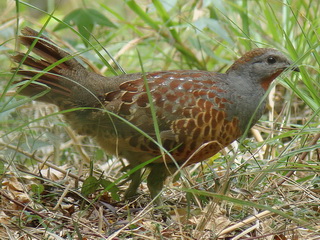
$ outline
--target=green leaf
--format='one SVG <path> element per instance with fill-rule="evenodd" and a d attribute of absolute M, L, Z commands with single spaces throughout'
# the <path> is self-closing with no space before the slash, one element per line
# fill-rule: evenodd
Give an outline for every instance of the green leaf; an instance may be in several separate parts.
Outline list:
<path fill-rule="evenodd" d="M 168 12 L 174 8 L 175 5 L 176 7 L 177 1 L 178 0 L 160 0 L 161 3 L 167 12 Z"/>
<path fill-rule="evenodd" d="M 55 27 L 54 31 L 57 31 L 68 27 L 68 25 L 73 26 L 77 26 L 78 30 L 82 36 L 88 40 L 89 39 L 95 25 L 105 26 L 109 27 L 116 28 L 116 25 L 113 23 L 106 17 L 98 11 L 94 9 L 83 8 L 79 8 L 66 15 L 62 22 L 61 22 Z M 88 44 L 85 40 L 84 43 L 87 47 L 89 45 Z"/>
<path fill-rule="evenodd" d="M 99 25 L 109 27 L 116 28 L 117 26 L 106 17 L 98 11 L 94 9 L 84 9 L 86 10 L 88 15 L 90 15 L 94 22 Z"/>
<path fill-rule="evenodd" d="M 193 23 L 195 27 L 201 31 L 202 33 L 203 29 L 207 28 L 214 32 L 218 35 L 223 39 L 228 42 L 228 43 L 233 44 L 233 42 L 228 33 L 221 24 L 221 22 L 214 19 L 206 18 L 204 18 L 204 17 L 197 20 Z"/>
<path fill-rule="evenodd" d="M 108 192 L 110 192 L 112 198 L 117 201 L 120 201 L 120 197 L 118 193 L 119 192 L 119 188 L 112 182 L 105 179 L 101 179 L 100 182 L 104 189 L 107 189 Z"/>
<path fill-rule="evenodd" d="M 98 160 L 102 160 L 104 156 L 104 151 L 101 149 L 97 149 L 96 153 L 95 151 L 94 159 Z"/>
<path fill-rule="evenodd" d="M 7 168 L 6 167 L 3 161 L 0 161 L 0 175 L 3 175 L 6 171 Z"/>
<path fill-rule="evenodd" d="M 76 25 L 77 25 L 78 30 L 81 35 L 86 39 L 89 40 L 89 39 L 94 27 L 94 22 L 90 21 L 90 19 L 86 17 L 82 17 L 84 18 L 80 18 Z M 84 41 L 84 43 L 87 47 L 88 45 L 87 41 Z"/>
<path fill-rule="evenodd" d="M 31 187 L 31 191 L 37 194 L 41 194 L 44 190 L 44 186 L 41 184 L 32 184 Z"/>
<path fill-rule="evenodd" d="M 89 176 L 83 183 L 82 190 L 81 188 L 81 193 L 86 197 L 90 194 L 94 193 L 96 191 L 100 184 L 98 180 L 94 177 L 93 176 Z"/>

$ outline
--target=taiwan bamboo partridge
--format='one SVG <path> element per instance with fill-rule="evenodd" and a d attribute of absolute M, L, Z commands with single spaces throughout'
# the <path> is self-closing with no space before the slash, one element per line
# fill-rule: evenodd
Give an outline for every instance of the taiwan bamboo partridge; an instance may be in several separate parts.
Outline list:
<path fill-rule="evenodd" d="M 133 168 L 142 163 L 154 159 L 148 166 L 151 170 L 147 180 L 148 187 L 153 198 L 161 191 L 165 179 L 170 173 L 169 169 L 177 165 L 185 166 L 202 161 L 212 156 L 241 136 L 245 130 L 255 124 L 262 114 L 266 104 L 262 99 L 271 82 L 285 70 L 290 67 L 291 63 L 286 56 L 274 49 L 266 48 L 257 48 L 247 53 L 237 60 L 224 74 L 207 71 L 193 70 L 179 70 L 129 74 L 111 77 L 105 77 L 89 71 L 85 68 L 72 56 L 55 45 L 52 41 L 29 28 L 24 28 L 19 38 L 22 43 L 29 47 L 36 41 L 32 51 L 41 58 L 39 59 L 19 53 L 12 58 L 17 62 L 21 62 L 24 58 L 23 64 L 33 68 L 34 70 L 19 69 L 19 74 L 26 76 L 22 81 L 30 81 L 18 90 L 19 94 L 27 96 L 40 95 L 36 100 L 55 104 L 62 110 L 81 108 L 64 113 L 65 118 L 76 132 L 93 137 L 107 153 L 125 158 L 129 163 L 129 168 Z M 125 195 L 129 197 L 134 195 L 141 181 L 141 173 L 139 169 L 130 176 L 131 183 Z M 153 113 L 157 120 L 159 133 L 156 135 Z M 150 103 L 147 92 L 146 81 L 148 86 L 152 102 Z M 44 90 L 48 93 L 41 95 Z M 297 67 L 293 71 L 300 71 Z M 159 145 L 164 146 L 161 151 Z"/>

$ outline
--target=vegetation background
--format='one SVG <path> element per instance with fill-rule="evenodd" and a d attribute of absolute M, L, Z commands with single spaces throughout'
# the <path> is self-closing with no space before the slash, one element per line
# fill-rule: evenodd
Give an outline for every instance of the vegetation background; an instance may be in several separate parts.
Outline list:
<path fill-rule="evenodd" d="M 121 0 L 116 2 L 111 0 L 17 1 L 0 1 L 0 67 L 0 174 L 1 182 L 0 229 L 1 239 L 282 239 L 320 239 L 319 212 L 320 106 L 320 1 L 296 0 L 187 0 Z M 279 49 L 289 56 L 300 68 L 300 74 L 284 73 L 272 86 L 268 99 L 268 110 L 246 139 L 236 142 L 209 160 L 184 169 L 178 181 L 169 181 L 163 193 L 166 205 L 155 207 L 149 201 L 145 184 L 141 188 L 141 196 L 129 203 L 121 200 L 121 190 L 126 186 L 114 186 L 124 174 L 121 170 L 124 162 L 106 155 L 92 140 L 74 134 L 54 107 L 15 95 L 13 81 L 19 78 L 9 70 L 15 66 L 10 60 L 10 55 L 17 51 L 26 51 L 15 39 L 24 26 L 45 30 L 47 36 L 69 51 L 81 54 L 90 68 L 105 75 L 141 72 L 140 56 L 145 71 L 173 69 L 206 69 L 211 71 L 224 72 L 238 56 L 255 47 L 270 47 Z"/>

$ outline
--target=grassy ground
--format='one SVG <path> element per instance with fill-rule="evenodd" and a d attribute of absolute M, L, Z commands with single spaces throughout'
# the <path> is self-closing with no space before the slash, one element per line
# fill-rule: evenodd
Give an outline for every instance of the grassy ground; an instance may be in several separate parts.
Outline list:
<path fill-rule="evenodd" d="M 1 2 L 0 31 L 1 92 L 0 105 L 0 166 L 1 182 L 0 231 L 1 239 L 282 239 L 320 239 L 319 213 L 320 105 L 320 36 L 320 1 L 295 0 L 223 1 L 212 0 L 204 1 L 111 1 L 62 1 L 57 5 L 48 0 L 46 9 L 41 11 L 39 3 Z M 301 74 L 283 73 L 270 90 L 268 110 L 245 140 L 236 142 L 209 160 L 184 169 L 178 181 L 168 181 L 163 193 L 165 206 L 154 207 L 150 202 L 145 182 L 140 189 L 141 196 L 131 202 L 122 201 L 116 188 L 104 192 L 99 178 L 114 182 L 124 174 L 121 170 L 123 162 L 105 154 L 92 140 L 74 134 L 54 107 L 15 95 L 12 87 L 13 75 L 9 70 L 13 66 L 8 55 L 21 48 L 14 39 L 24 25 L 39 30 L 44 27 L 50 37 L 70 51 L 79 53 L 88 60 L 91 67 L 105 75 L 140 72 L 139 52 L 144 70 L 151 71 L 173 69 L 202 69 L 224 72 L 238 56 L 255 47 L 274 47 L 286 53 L 300 68 Z M 91 194 L 83 187 L 83 182 L 93 170 L 96 181 Z M 110 59 L 110 54 L 119 65 Z"/>

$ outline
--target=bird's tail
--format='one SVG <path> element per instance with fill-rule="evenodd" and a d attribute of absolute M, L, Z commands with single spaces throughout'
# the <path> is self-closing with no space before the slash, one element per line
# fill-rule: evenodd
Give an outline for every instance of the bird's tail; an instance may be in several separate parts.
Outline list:
<path fill-rule="evenodd" d="M 103 94 L 103 87 L 105 83 L 105 77 L 89 71 L 82 66 L 74 57 L 54 44 L 51 40 L 28 27 L 22 29 L 22 35 L 18 37 L 20 42 L 27 47 L 34 53 L 40 57 L 39 59 L 22 53 L 18 53 L 11 58 L 16 62 L 30 67 L 33 69 L 24 69 L 20 67 L 16 69 L 19 74 L 25 77 L 21 80 L 17 82 L 21 84 L 17 91 L 20 95 L 31 96 L 40 96 L 35 100 L 58 104 L 63 100 L 71 101 L 73 105 L 88 106 L 92 106 L 99 102 L 99 96 Z"/>

